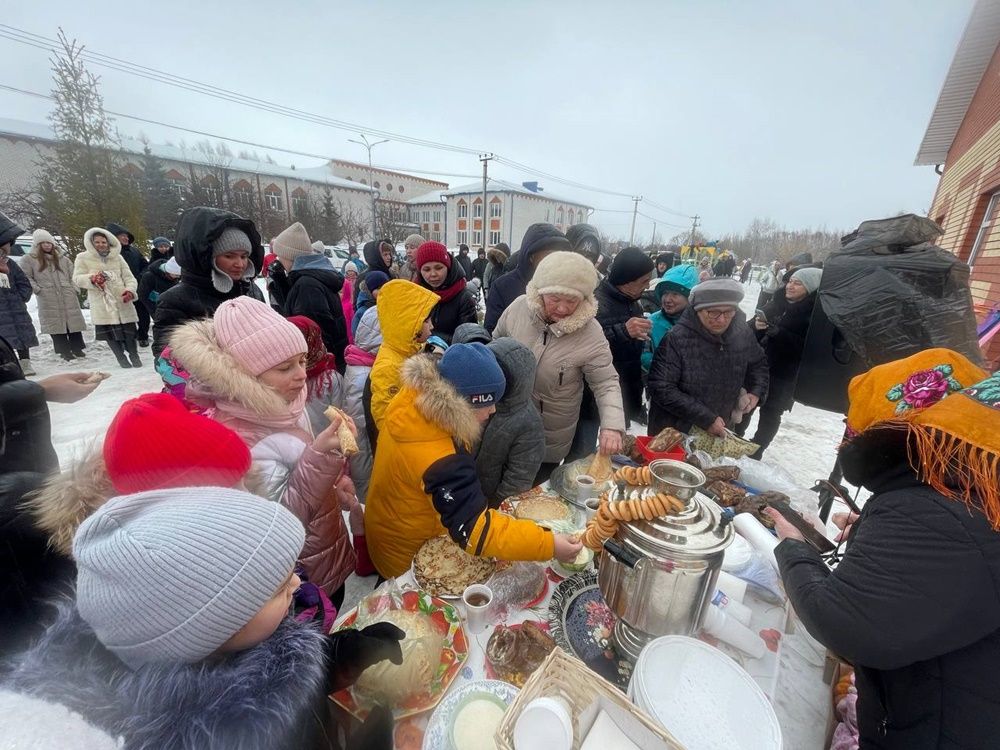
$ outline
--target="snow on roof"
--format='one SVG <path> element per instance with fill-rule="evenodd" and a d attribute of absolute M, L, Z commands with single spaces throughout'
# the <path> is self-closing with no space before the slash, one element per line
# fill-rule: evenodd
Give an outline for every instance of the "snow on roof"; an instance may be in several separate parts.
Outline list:
<path fill-rule="evenodd" d="M 352 181 L 334 176 L 326 164 L 298 169 L 264 161 L 231 157 L 209 156 L 196 146 L 181 146 L 143 142 L 129 136 L 121 136 L 121 146 L 126 152 L 141 155 L 147 145 L 153 155 L 165 160 L 191 163 L 214 167 L 222 167 L 238 172 L 243 172 L 315 182 L 337 187 L 370 193 L 371 188 Z M 8 134 L 48 141 L 56 140 L 51 127 L 47 124 L 0 118 L 0 134 Z"/>
<path fill-rule="evenodd" d="M 1000 41 L 1000 3 L 996 0 L 977 0 L 956 51 L 914 163 L 918 166 L 944 163 L 956 135 Z"/>
<path fill-rule="evenodd" d="M 440 204 L 442 196 L 450 192 L 446 189 L 439 189 L 421 195 L 405 201 L 409 204 Z"/>
<path fill-rule="evenodd" d="M 524 186 L 493 178 L 488 178 L 488 192 L 516 193 L 557 202 L 590 208 L 588 205 L 575 200 L 566 199 L 547 192 L 530 190 Z M 483 191 L 482 181 L 441 191 L 443 195 L 451 196 L 462 195 L 481 195 Z"/>

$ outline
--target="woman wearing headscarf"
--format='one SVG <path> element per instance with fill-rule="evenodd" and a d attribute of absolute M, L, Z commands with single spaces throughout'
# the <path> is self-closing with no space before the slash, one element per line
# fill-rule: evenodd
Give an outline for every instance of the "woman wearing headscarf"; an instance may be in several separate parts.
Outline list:
<path fill-rule="evenodd" d="M 579 417 L 585 381 L 595 395 L 600 418 L 599 449 L 602 454 L 612 455 L 620 451 L 625 422 L 621 387 L 612 360 L 610 347 L 600 324 L 596 321 L 597 305 L 594 291 L 598 283 L 597 274 L 592 263 L 584 256 L 571 251 L 555 251 L 538 263 L 525 294 L 516 299 L 501 315 L 494 333 L 494 337 L 511 336 L 532 351 L 538 363 L 532 397 L 542 417 L 545 434 L 545 458 L 535 483 L 544 481 L 569 452 Z"/>
<path fill-rule="evenodd" d="M 832 572 L 813 547 L 776 511 L 768 509 L 782 541 L 774 550 L 787 594 L 803 624 L 823 645 L 855 666 L 860 747 L 907 750 L 1000 747 L 1000 681 L 1000 525 L 1000 373 L 991 377 L 960 355 L 947 349 L 932 349 L 873 369 L 851 380 L 847 435 L 839 456 L 846 479 L 873 492 L 848 532 L 846 553 Z"/>

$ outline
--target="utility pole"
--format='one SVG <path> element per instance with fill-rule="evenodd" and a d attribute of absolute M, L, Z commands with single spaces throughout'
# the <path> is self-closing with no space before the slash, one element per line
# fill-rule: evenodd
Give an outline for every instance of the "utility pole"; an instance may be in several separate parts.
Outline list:
<path fill-rule="evenodd" d="M 695 235 L 699 220 L 700 216 L 696 215 L 693 217 L 693 221 L 689 243 L 689 247 L 694 248 L 694 243 Z"/>
<path fill-rule="evenodd" d="M 634 207 L 632 220 L 629 244 L 631 246 L 634 240 L 636 219 L 637 218 L 638 204 L 642 199 L 642 196 L 636 196 L 632 198 L 634 203 Z"/>
<path fill-rule="evenodd" d="M 651 239 L 650 243 L 651 247 L 656 245 L 656 232 L 657 224 L 654 220 L 653 225 L 653 230 Z"/>
<path fill-rule="evenodd" d="M 371 191 L 372 205 L 372 240 L 378 239 L 377 232 L 377 223 L 376 204 L 377 192 L 373 183 L 373 172 L 371 151 L 377 145 L 384 143 L 389 142 L 389 138 L 374 142 L 369 142 L 367 138 L 364 134 L 360 134 L 361 140 L 348 139 L 348 141 L 362 146 L 366 148 L 368 156 L 368 168 L 369 176 L 368 185 Z"/>
<path fill-rule="evenodd" d="M 482 206 L 482 218 L 481 222 L 482 230 L 480 247 L 487 247 L 487 195 L 488 173 L 488 162 L 496 157 L 493 153 L 484 154 L 479 157 L 483 165 L 483 183 Z M 474 215 L 473 217 L 473 239 L 474 237 Z"/>

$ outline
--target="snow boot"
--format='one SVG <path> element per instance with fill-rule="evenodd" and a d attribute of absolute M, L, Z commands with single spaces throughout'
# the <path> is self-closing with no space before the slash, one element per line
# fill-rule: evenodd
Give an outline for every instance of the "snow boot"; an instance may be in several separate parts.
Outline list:
<path fill-rule="evenodd" d="M 72 356 L 76 358 L 84 358 L 86 357 L 86 353 L 82 350 L 73 350 L 72 352 Z"/>
<path fill-rule="evenodd" d="M 26 359 L 20 359 L 19 362 L 22 371 L 25 376 L 33 376 L 37 374 L 33 367 L 30 359 L 24 358 Z"/>
<path fill-rule="evenodd" d="M 139 368 L 143 365 L 138 355 L 136 338 L 133 336 L 126 335 L 125 340 L 125 348 L 128 353 L 133 368 Z"/>
<path fill-rule="evenodd" d="M 111 339 L 107 341 L 110 348 L 115 355 L 119 365 L 123 368 L 130 369 L 132 366 L 127 358 L 126 358 L 122 342 Z"/>
<path fill-rule="evenodd" d="M 62 360 L 67 362 L 74 361 L 75 358 L 72 353 L 64 352 L 60 354 Z"/>

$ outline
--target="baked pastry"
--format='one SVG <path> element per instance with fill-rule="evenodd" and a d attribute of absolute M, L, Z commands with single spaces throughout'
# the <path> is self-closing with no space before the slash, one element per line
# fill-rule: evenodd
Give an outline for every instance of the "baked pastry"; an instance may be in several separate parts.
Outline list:
<path fill-rule="evenodd" d="M 514 510 L 514 518 L 531 520 L 537 522 L 542 522 L 556 520 L 571 520 L 572 512 L 565 502 L 552 496 L 538 496 L 519 501 Z"/>
<path fill-rule="evenodd" d="M 609 456 L 597 453 L 592 460 L 586 473 L 594 479 L 596 483 L 601 483 L 611 479 L 613 472 L 613 468 L 611 460 Z"/>
<path fill-rule="evenodd" d="M 433 595 L 440 596 L 460 596 L 469 585 L 485 582 L 495 570 L 496 564 L 492 558 L 476 557 L 467 553 L 447 536 L 444 535 L 427 540 L 420 548 L 413 559 L 414 576 L 419 586 Z"/>
<path fill-rule="evenodd" d="M 667 427 L 662 430 L 651 440 L 647 446 L 648 450 L 655 452 L 666 452 L 671 450 L 681 443 L 685 436 L 680 432 L 673 428 Z"/>
<path fill-rule="evenodd" d="M 334 418 L 339 418 L 340 422 L 337 431 L 341 447 L 341 452 L 348 457 L 356 454 L 360 451 L 354 435 L 351 431 L 348 425 L 348 415 L 337 407 L 331 406 L 324 411 L 324 415 L 333 423 Z"/>
<path fill-rule="evenodd" d="M 555 641 L 532 621 L 526 621 L 517 628 L 509 628 L 503 624 L 497 625 L 487 644 L 486 654 L 498 677 L 520 688 L 524 685 L 530 675 L 536 670 L 555 647 Z"/>
<path fill-rule="evenodd" d="M 96 372 L 91 372 L 83 382 L 83 383 L 87 384 L 91 384 L 98 383 L 106 379 L 111 377 L 110 373 L 95 371 Z"/>

